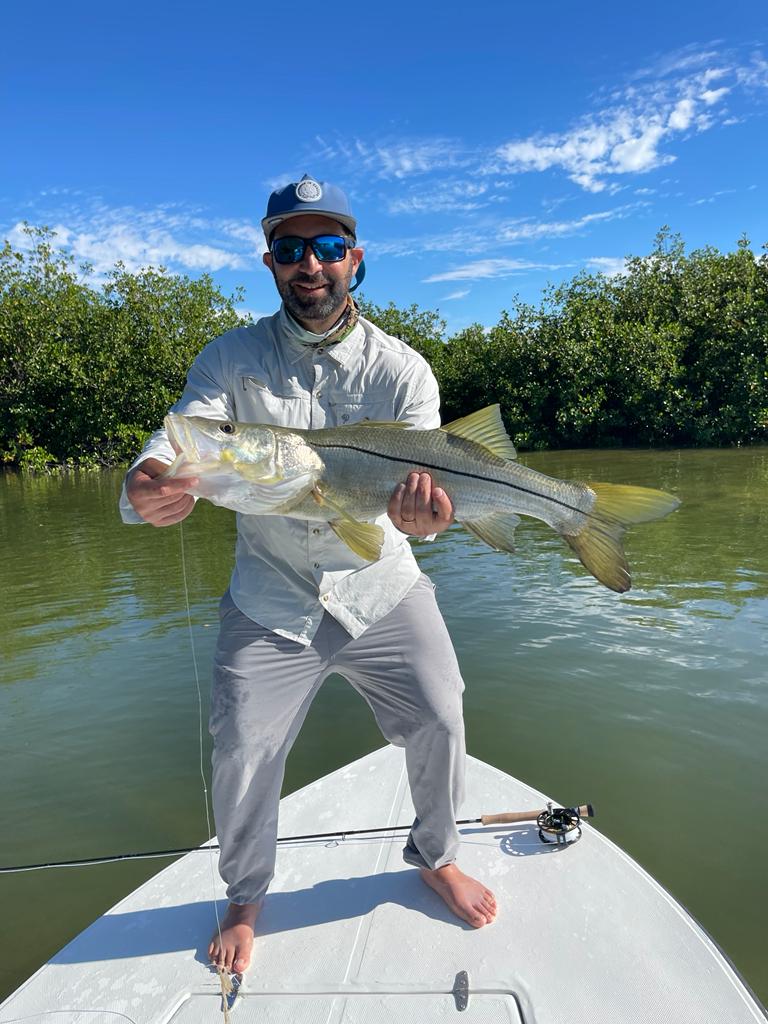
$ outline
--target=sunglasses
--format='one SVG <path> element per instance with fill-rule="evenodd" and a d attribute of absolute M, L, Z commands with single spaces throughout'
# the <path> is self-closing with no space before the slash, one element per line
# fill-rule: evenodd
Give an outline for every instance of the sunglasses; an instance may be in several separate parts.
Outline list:
<path fill-rule="evenodd" d="M 278 238 L 272 241 L 270 248 L 273 258 L 278 264 L 285 265 L 299 263 L 304 257 L 308 246 L 311 248 L 317 260 L 322 263 L 329 262 L 338 262 L 344 259 L 348 250 L 354 246 L 355 242 L 340 235 L 327 234 L 308 239 L 297 236 L 286 236 Z"/>

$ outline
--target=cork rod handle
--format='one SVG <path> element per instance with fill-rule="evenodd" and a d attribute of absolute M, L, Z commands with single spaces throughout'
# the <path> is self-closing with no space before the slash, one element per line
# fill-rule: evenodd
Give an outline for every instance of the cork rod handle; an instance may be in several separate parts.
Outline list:
<path fill-rule="evenodd" d="M 501 824 L 505 824 L 529 821 L 535 821 L 542 812 L 541 810 L 536 810 L 532 811 L 510 812 L 488 815 L 483 815 L 480 820 L 483 825 Z M 580 817 L 594 817 L 594 811 L 591 804 L 586 804 L 577 808 Z"/>

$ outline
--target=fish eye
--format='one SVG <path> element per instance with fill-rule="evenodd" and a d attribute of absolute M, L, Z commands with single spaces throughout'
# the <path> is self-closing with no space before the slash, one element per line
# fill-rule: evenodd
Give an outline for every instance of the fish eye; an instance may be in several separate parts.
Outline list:
<path fill-rule="evenodd" d="M 221 424 L 219 429 L 226 434 L 231 434 L 235 432 L 234 424 L 230 422 L 225 422 Z"/>

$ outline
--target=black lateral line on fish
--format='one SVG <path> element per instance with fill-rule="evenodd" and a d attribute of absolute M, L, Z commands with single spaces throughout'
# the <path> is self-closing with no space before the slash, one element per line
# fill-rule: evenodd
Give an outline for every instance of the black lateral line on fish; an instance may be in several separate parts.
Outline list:
<path fill-rule="evenodd" d="M 445 473 L 460 475 L 485 482 L 489 482 L 509 487 L 515 490 L 556 504 L 566 509 L 599 521 L 608 523 L 609 521 L 600 516 L 588 511 L 572 506 L 561 500 L 504 480 L 487 477 L 462 470 L 454 470 L 444 466 L 434 465 L 423 462 L 418 464 L 426 469 L 432 469 Z M 350 444 L 324 443 L 313 440 L 309 443 L 316 448 L 351 450 L 375 457 L 414 466 L 413 460 L 388 455 Z"/>

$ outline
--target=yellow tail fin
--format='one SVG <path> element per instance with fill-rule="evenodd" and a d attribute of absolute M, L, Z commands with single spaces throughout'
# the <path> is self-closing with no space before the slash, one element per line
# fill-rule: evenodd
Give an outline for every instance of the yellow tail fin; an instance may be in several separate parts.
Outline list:
<path fill-rule="evenodd" d="M 583 564 L 599 581 L 612 590 L 622 593 L 631 588 L 631 577 L 622 544 L 623 535 L 629 525 L 661 518 L 676 509 L 681 502 L 668 493 L 648 488 L 600 483 L 587 485 L 596 493 L 596 500 L 581 531 L 576 534 L 563 534 L 564 538 Z"/>

